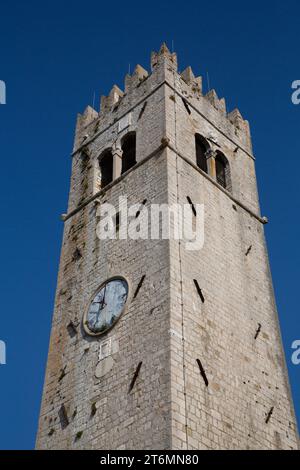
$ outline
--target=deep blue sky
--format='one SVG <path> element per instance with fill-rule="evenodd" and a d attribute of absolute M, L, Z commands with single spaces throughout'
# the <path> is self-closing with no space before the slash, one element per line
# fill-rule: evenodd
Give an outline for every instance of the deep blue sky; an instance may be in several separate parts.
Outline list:
<path fill-rule="evenodd" d="M 0 12 L 0 80 L 5 80 L 7 87 L 7 105 L 0 106 L 1 206 L 1 269 L 0 276 L 1 298 L 0 338 L 7 342 L 7 366 L 0 365 L 0 449 L 33 448 L 34 444 L 47 352 L 63 225 L 58 216 L 66 209 L 71 162 L 70 155 L 77 112 L 82 112 L 87 104 L 91 104 L 94 90 L 98 107 L 99 95 L 107 93 L 114 82 L 123 88 L 123 79 L 129 67 L 139 63 L 149 69 L 150 50 L 158 49 L 162 41 L 174 42 L 181 70 L 190 64 L 198 75 L 209 72 L 211 85 L 225 98 L 229 109 L 238 107 L 251 124 L 262 210 L 271 219 L 266 231 L 283 336 L 295 404 L 300 420 L 300 366 L 291 365 L 291 342 L 300 338 L 299 315 L 299 242 L 300 234 L 299 207 L 300 107 L 291 104 L 291 82 L 300 78 L 299 43 L 300 3 L 296 1 L 275 2 L 207 1 L 172 2 L 152 1 L 110 2 L 14 1 L 1 1 Z"/>

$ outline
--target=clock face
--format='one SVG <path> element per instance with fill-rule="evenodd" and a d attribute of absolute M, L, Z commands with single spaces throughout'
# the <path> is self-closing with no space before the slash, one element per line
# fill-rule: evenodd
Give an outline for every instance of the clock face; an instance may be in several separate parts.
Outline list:
<path fill-rule="evenodd" d="M 128 284 L 126 280 L 122 278 L 114 278 L 107 281 L 102 285 L 92 301 L 89 307 L 87 314 L 85 315 L 84 324 L 85 329 L 89 334 L 96 335 L 103 333 L 112 327 L 122 313 L 128 296 Z"/>

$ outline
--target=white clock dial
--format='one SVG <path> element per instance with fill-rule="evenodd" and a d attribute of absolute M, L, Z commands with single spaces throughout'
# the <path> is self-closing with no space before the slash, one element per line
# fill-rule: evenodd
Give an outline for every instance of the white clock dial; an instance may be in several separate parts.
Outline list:
<path fill-rule="evenodd" d="M 107 281 L 102 285 L 92 301 L 84 320 L 84 326 L 86 331 L 91 334 L 95 335 L 103 333 L 112 327 L 118 319 L 123 311 L 128 295 L 128 284 L 126 280 L 122 278 L 114 278 Z"/>

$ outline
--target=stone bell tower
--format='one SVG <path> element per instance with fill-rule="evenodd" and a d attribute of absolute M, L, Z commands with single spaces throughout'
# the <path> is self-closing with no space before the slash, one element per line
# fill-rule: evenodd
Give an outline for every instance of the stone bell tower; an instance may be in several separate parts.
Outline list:
<path fill-rule="evenodd" d="M 297 431 L 280 334 L 264 235 L 265 218 L 261 217 L 257 192 L 254 159 L 248 122 L 244 120 L 238 110 L 227 113 L 225 99 L 219 99 L 215 90 L 203 95 L 201 77 L 195 77 L 190 67 L 179 73 L 177 69 L 177 57 L 163 45 L 158 53 L 151 53 L 151 74 L 138 65 L 132 75 L 126 75 L 124 93 L 115 85 L 107 97 L 102 97 L 100 114 L 89 106 L 78 118 L 72 160 L 72 172 L 68 210 L 63 216 L 65 224 L 46 376 L 37 439 L 38 449 L 297 449 Z M 199 217 L 198 205 L 204 208 L 204 243 L 198 250 L 188 250 L 183 240 L 174 238 L 102 239 L 98 236 L 99 209 L 108 203 L 118 207 L 119 196 L 126 196 L 129 205 L 138 204 L 134 219 L 141 222 L 153 204 L 188 205 L 196 222 Z M 119 212 L 114 219 L 120 231 Z"/>

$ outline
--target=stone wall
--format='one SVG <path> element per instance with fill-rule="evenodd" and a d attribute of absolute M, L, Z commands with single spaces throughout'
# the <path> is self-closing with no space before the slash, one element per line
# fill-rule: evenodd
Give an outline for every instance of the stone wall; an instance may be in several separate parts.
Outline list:
<path fill-rule="evenodd" d="M 214 449 L 297 448 L 297 432 L 281 342 L 263 229 L 264 220 L 260 215 L 249 125 L 237 110 L 227 113 L 224 99 L 220 100 L 213 90 L 203 96 L 201 77 L 195 77 L 189 66 L 181 75 L 177 71 L 177 58 L 163 45 L 159 53 L 152 53 L 150 75 L 139 65 L 131 76 L 126 76 L 124 92 L 115 86 L 107 97 L 102 97 L 100 114 L 89 107 L 78 117 L 72 160 L 72 172 L 68 210 L 64 217 L 65 225 L 48 361 L 36 448 L 51 449 Z M 119 196 L 127 196 L 129 205 L 143 202 L 148 210 L 151 204 L 174 203 L 187 204 L 187 195 L 194 204 L 204 204 L 205 216 L 203 249 L 189 252 L 182 240 L 99 240 L 96 234 L 97 212 L 104 201 L 118 206 Z M 82 329 L 82 318 L 99 286 L 107 279 L 116 275 L 124 276 L 129 281 L 129 296 L 124 313 L 113 329 L 99 337 L 90 337 Z M 105 149 L 118 149 L 123 135 L 135 130 L 137 141 L 137 165 L 102 189 L 98 158 Z M 195 132 L 207 138 L 212 152 L 222 151 L 230 164 L 231 188 L 227 191 L 216 183 L 214 174 L 206 175 L 196 167 Z M 139 372 L 132 392 L 128 388 L 141 362 Z M 106 347 L 110 352 L 99 360 L 100 349 Z M 144 281 L 135 299 L 133 294 L 144 275 Z M 199 296 L 194 279 L 202 291 Z"/>

